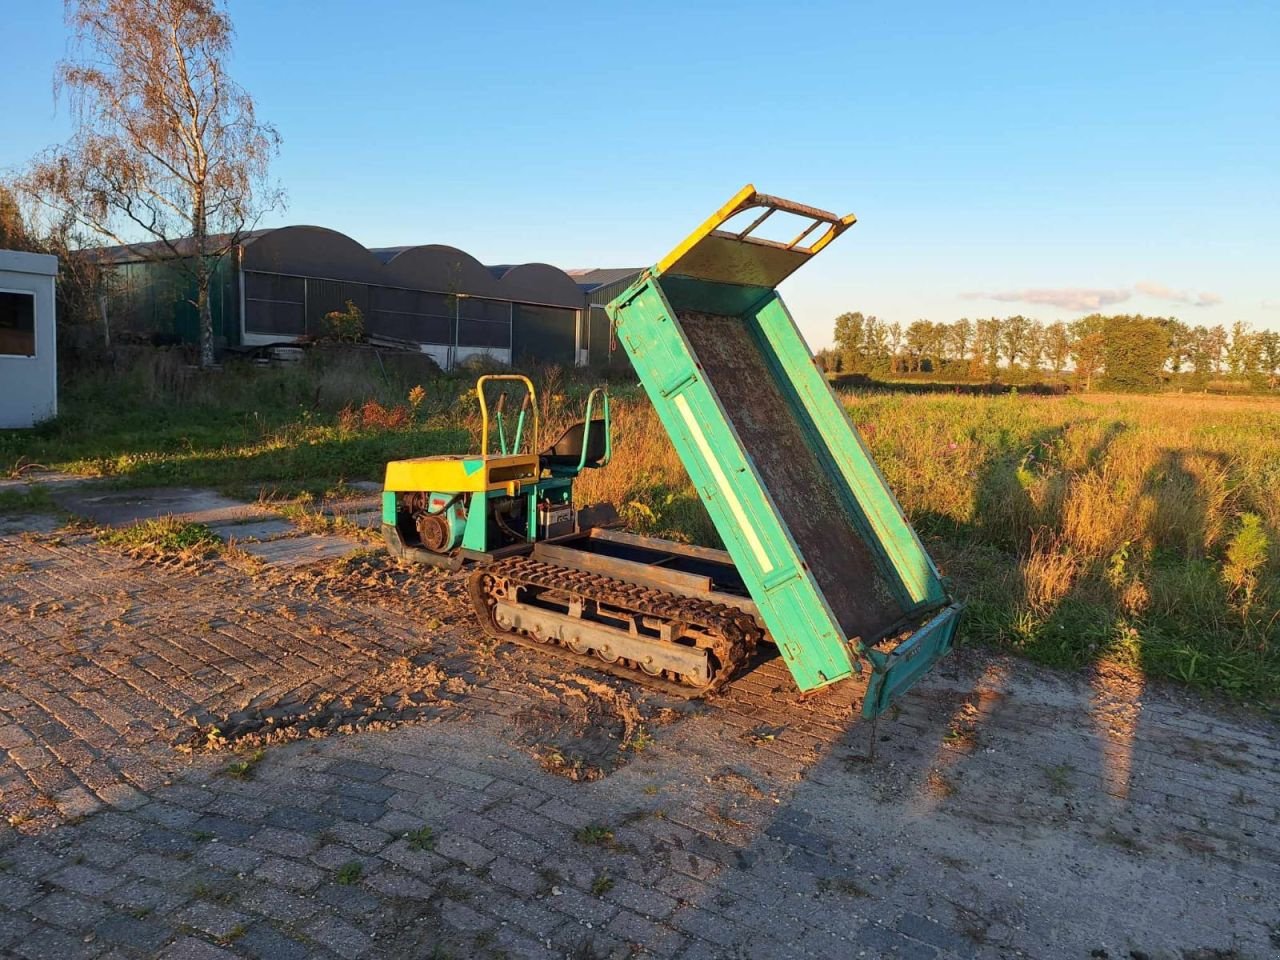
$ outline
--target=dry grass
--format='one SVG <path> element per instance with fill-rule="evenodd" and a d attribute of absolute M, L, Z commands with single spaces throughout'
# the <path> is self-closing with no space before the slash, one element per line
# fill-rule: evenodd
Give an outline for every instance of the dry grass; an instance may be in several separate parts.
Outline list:
<path fill-rule="evenodd" d="M 968 605 L 962 637 L 1016 650 L 1047 662 L 1076 666 L 1106 656 L 1142 666 L 1147 672 L 1256 699 L 1280 701 L 1280 403 L 1266 398 L 1193 395 L 1048 397 L 870 393 L 843 396 L 857 428 L 932 554 Z M 232 370 L 213 377 L 152 358 L 134 369 L 78 377 L 64 394 L 64 417 L 37 431 L 0 438 L 0 472 L 30 461 L 136 485 L 190 484 L 280 495 L 325 491 L 344 480 L 379 479 L 386 460 L 477 448 L 479 411 L 468 378 L 434 376 L 411 357 L 381 364 L 368 354 L 318 353 L 296 369 Z M 614 389 L 614 462 L 608 469 L 586 472 L 575 488 L 579 503 L 612 501 L 634 531 L 716 546 L 720 539 L 644 393 L 630 386 Z M 552 368 L 536 372 L 545 441 L 580 415 L 590 383 Z"/>
<path fill-rule="evenodd" d="M 970 607 L 964 630 L 967 638 L 1017 648 L 1043 661 L 1077 665 L 1104 655 L 1142 664 L 1149 672 L 1245 696 L 1280 699 L 1280 405 L 1265 398 L 1097 395 L 1080 398 L 876 394 L 844 396 L 852 417 L 899 499 Z M 613 501 L 636 531 L 714 545 L 719 540 L 653 410 L 642 397 L 615 402 L 615 465 L 586 475 L 577 485 L 580 502 Z"/>

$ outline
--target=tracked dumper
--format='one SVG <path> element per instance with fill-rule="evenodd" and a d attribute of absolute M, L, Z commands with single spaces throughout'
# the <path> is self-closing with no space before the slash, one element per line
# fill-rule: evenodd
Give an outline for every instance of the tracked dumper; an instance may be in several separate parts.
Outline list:
<path fill-rule="evenodd" d="M 607 307 L 614 329 L 726 547 L 723 551 L 627 534 L 609 507 L 574 509 L 571 482 L 582 470 L 606 467 L 612 451 L 607 395 L 593 391 L 584 418 L 544 450 L 539 443 L 533 385 L 522 377 L 483 378 L 478 386 L 483 425 L 480 455 L 421 459 L 389 463 L 383 517 L 387 543 L 398 556 L 453 567 L 476 561 L 468 586 L 479 619 L 487 633 L 689 696 L 711 692 L 731 678 L 762 641 L 775 643 L 801 691 L 815 689 L 870 669 L 862 714 L 875 717 L 924 674 L 952 645 L 960 611 L 808 350 L 775 287 L 854 223 L 854 219 L 758 193 L 749 185 Z M 794 240 L 769 240 L 755 233 L 779 211 L 803 226 Z M 505 393 L 499 395 L 492 424 L 485 392 L 494 385 L 524 392 L 508 438 Z"/>

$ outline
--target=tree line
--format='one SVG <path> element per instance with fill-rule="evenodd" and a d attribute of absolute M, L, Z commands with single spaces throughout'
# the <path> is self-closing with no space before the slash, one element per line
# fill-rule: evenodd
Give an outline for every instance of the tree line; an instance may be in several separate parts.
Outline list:
<path fill-rule="evenodd" d="M 1080 388 L 1152 389 L 1169 382 L 1203 384 L 1214 379 L 1229 378 L 1275 388 L 1280 381 L 1280 332 L 1252 330 L 1245 322 L 1235 322 L 1229 330 L 1223 326 L 1190 325 L 1172 317 L 1092 314 L 1074 321 L 1045 323 L 1022 315 L 938 322 L 920 319 L 905 326 L 858 312 L 845 312 L 835 319 L 833 335 L 834 345 L 817 353 L 818 364 L 829 373 L 874 376 L 926 375 L 939 379 L 1024 382 L 1042 379 L 1070 380 Z"/>

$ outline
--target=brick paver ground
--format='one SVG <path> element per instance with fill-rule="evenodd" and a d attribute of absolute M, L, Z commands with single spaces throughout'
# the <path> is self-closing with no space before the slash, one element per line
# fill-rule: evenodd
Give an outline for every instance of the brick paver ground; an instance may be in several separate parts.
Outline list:
<path fill-rule="evenodd" d="M 286 574 L 218 561 L 187 568 L 144 563 L 38 521 L 0 525 L 0 812 L 0 955 L 30 958 L 401 957 L 999 957 L 1266 958 L 1280 956 L 1280 749 L 1276 723 L 1195 702 L 1115 667 L 1073 678 L 973 652 L 953 657 L 872 730 L 855 715 L 856 683 L 801 698 L 778 660 L 764 661 L 709 704 L 681 704 L 601 676 L 529 660 L 524 649 L 489 644 L 470 625 L 456 576 L 390 569 L 375 556 Z M 233 741 L 222 750 L 182 753 L 174 745 L 204 741 L 214 726 Z M 332 735 L 295 737 L 301 721 Z"/>

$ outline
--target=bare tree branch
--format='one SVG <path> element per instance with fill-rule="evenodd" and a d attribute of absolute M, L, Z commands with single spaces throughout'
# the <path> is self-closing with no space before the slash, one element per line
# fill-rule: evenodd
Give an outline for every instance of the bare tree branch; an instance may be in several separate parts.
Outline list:
<path fill-rule="evenodd" d="M 267 212 L 283 204 L 283 192 L 267 180 L 269 162 L 279 148 L 276 129 L 257 120 L 252 98 L 227 75 L 224 62 L 230 54 L 233 30 L 222 0 L 66 0 L 66 18 L 74 36 L 74 56 L 58 66 L 54 92 L 68 94 L 78 126 L 69 143 L 37 158 L 16 186 L 63 221 L 80 225 L 96 241 L 126 244 L 143 237 L 154 241 L 194 281 L 200 318 L 202 365 L 215 362 L 208 289 L 215 266 Z M 177 242 L 189 238 L 190 250 Z"/>

